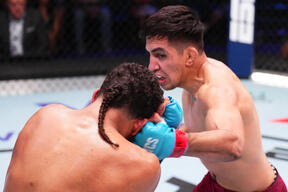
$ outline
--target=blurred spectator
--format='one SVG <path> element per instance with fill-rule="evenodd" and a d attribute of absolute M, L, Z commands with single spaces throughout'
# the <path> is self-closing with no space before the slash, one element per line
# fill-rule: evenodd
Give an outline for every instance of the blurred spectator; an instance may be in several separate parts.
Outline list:
<path fill-rule="evenodd" d="M 205 37 L 206 45 L 222 45 L 227 43 L 228 22 L 228 9 L 229 1 L 225 0 L 195 0 L 191 1 L 183 0 L 155 0 L 153 1 L 157 1 L 158 5 L 159 8 L 164 6 L 180 4 L 188 6 L 192 9 L 198 13 L 206 28 L 206 32 Z M 215 35 L 217 35 L 217 38 L 215 38 Z"/>
<path fill-rule="evenodd" d="M 286 41 L 285 41 L 281 48 L 280 53 L 281 57 L 284 59 L 288 59 L 288 40 Z"/>
<path fill-rule="evenodd" d="M 229 2 L 226 0 L 194 0 L 192 1 L 185 1 L 185 5 L 187 5 L 196 11 L 200 15 L 201 19 L 205 25 L 206 27 L 206 33 L 205 38 L 206 44 L 216 44 L 218 45 L 227 43 L 228 22 L 228 8 Z M 215 38 L 215 35 L 217 35 L 217 38 Z"/>
<path fill-rule="evenodd" d="M 87 49 L 88 47 L 86 41 L 87 37 L 89 41 L 94 40 L 95 36 L 97 37 L 98 41 L 101 45 L 96 47 L 100 47 L 102 51 L 107 52 L 111 51 L 111 18 L 111 13 L 109 8 L 106 3 L 106 0 L 74 0 L 75 5 L 74 6 L 74 21 L 75 27 L 74 31 L 75 33 L 77 50 L 80 55 L 88 51 Z M 101 36 L 97 36 L 97 33 L 95 33 L 95 23 L 99 24 L 98 28 Z M 87 30 L 87 23 L 89 26 L 89 30 Z M 91 30 L 93 33 L 92 35 Z"/>
<path fill-rule="evenodd" d="M 26 0 L 6 0 L 6 9 L 0 12 L 0 21 L 1 25 L 0 32 L 0 57 L 10 57 L 21 56 L 30 57 L 39 56 L 43 56 L 47 55 L 48 45 L 47 31 L 45 27 L 45 24 L 41 16 L 41 13 L 36 9 L 26 8 Z"/>
<path fill-rule="evenodd" d="M 64 0 L 39 0 L 39 4 L 38 6 L 43 18 L 45 22 L 46 27 L 47 27 L 50 46 L 50 53 L 53 54 L 57 53 L 59 48 L 58 45 L 59 45 L 59 41 L 62 35 L 63 29 L 62 27 L 64 23 L 63 22 L 65 10 Z"/>

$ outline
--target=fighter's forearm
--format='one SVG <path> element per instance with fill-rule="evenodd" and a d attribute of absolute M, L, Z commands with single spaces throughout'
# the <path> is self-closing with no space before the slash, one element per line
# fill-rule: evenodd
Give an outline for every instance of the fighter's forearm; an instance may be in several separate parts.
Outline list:
<path fill-rule="evenodd" d="M 214 130 L 212 131 L 208 131 L 196 133 L 190 133 L 192 132 L 186 134 L 189 142 L 189 146 L 187 152 L 184 154 L 187 156 L 191 156 L 200 158 L 206 161 L 215 162 L 228 161 L 232 161 L 237 159 L 241 157 L 242 151 L 242 147 L 243 147 L 239 138 L 236 134 L 226 130 Z"/>

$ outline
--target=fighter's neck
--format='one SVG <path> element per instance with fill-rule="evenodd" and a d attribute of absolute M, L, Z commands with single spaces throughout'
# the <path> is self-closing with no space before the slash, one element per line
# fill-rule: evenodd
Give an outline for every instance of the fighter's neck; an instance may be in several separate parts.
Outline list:
<path fill-rule="evenodd" d="M 128 127 L 128 115 L 126 111 L 124 109 L 108 108 L 105 114 L 104 120 L 104 124 L 105 132 L 112 132 L 115 134 L 120 134 L 124 126 Z M 98 97 L 95 101 L 84 109 L 85 110 L 86 110 L 88 114 L 98 120 L 96 121 L 98 122 L 99 115 L 99 111 L 103 100 L 102 99 L 101 97 Z"/>
<path fill-rule="evenodd" d="M 185 89 L 191 93 L 196 93 L 199 88 L 205 83 L 204 69 L 208 59 L 205 53 L 204 52 L 196 58 L 194 63 L 190 70 L 188 72 L 186 82 L 183 87 Z"/>

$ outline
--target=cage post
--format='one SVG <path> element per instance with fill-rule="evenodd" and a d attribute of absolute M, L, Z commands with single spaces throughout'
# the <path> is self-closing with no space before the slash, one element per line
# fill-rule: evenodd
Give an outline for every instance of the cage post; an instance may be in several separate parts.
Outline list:
<path fill-rule="evenodd" d="M 235 73 L 238 77 L 243 78 L 248 78 L 252 72 L 254 61 L 254 34 L 255 12 L 255 6 L 256 0 L 230 0 L 230 13 L 229 30 L 228 53 L 228 65 Z"/>

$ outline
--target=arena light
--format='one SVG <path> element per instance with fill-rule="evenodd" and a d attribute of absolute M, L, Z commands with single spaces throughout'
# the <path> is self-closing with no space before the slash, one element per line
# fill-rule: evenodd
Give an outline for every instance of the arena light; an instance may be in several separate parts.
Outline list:
<path fill-rule="evenodd" d="M 251 79 L 256 82 L 262 84 L 273 86 L 279 87 L 283 87 L 288 88 L 288 76 L 286 75 L 274 74 L 270 73 L 258 72 L 253 72 L 251 75 Z"/>

